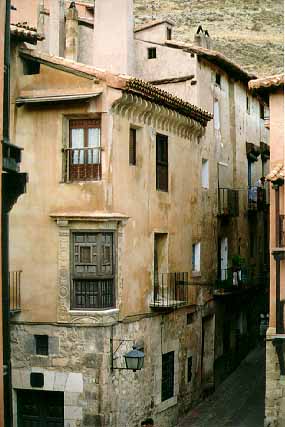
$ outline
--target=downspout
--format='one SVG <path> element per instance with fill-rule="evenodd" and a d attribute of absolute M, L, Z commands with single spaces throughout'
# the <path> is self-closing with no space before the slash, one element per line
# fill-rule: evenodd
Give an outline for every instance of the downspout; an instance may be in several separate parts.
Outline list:
<path fill-rule="evenodd" d="M 1 234 L 2 242 L 2 305 L 3 327 L 3 363 L 4 375 L 3 379 L 4 385 L 4 427 L 12 427 L 12 401 L 11 378 L 10 347 L 10 335 L 9 290 L 9 254 L 8 250 L 9 240 L 9 224 L 7 204 L 4 183 L 3 181 L 4 175 L 2 171 L 2 236 Z M 4 79 L 3 114 L 3 143 L 9 143 L 10 109 L 10 11 L 11 5 L 10 0 L 6 0 L 5 36 L 4 43 Z"/>

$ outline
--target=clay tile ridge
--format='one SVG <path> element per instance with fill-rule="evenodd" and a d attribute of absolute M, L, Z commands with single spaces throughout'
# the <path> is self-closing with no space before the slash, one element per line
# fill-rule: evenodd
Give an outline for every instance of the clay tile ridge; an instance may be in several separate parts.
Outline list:
<path fill-rule="evenodd" d="M 146 22 L 135 27 L 134 32 L 137 32 L 142 31 L 149 28 L 165 23 L 171 26 L 173 26 L 175 25 L 173 21 L 166 19 L 162 19 L 160 20 L 154 20 L 147 22 Z"/>
<path fill-rule="evenodd" d="M 191 118 L 206 126 L 208 121 L 209 121 L 214 117 L 210 113 L 187 102 L 175 96 L 164 90 L 160 89 L 145 81 L 126 75 L 117 75 L 102 69 L 100 69 L 70 60 L 34 50 L 26 49 L 20 49 L 20 55 L 33 59 L 43 64 L 64 70 L 73 70 L 80 73 L 88 75 L 100 80 L 105 81 L 108 86 L 143 97 L 153 102 L 157 103 L 175 111 L 183 115 Z"/>
<path fill-rule="evenodd" d="M 165 44 L 166 46 L 178 49 L 182 49 L 188 52 L 193 53 L 202 58 L 217 65 L 222 69 L 223 69 L 230 75 L 239 79 L 247 82 L 252 79 L 256 79 L 258 77 L 254 74 L 250 74 L 246 71 L 238 64 L 228 58 L 220 52 L 212 50 L 198 46 L 192 45 L 186 43 L 173 41 L 167 41 Z"/>
<path fill-rule="evenodd" d="M 253 90 L 264 89 L 269 89 L 267 90 L 273 89 L 284 86 L 284 74 L 281 74 L 277 75 L 269 76 L 267 77 L 249 81 L 249 88 Z"/>
<path fill-rule="evenodd" d="M 267 180 L 273 182 L 279 180 L 283 180 L 284 182 L 285 174 L 285 167 L 283 163 L 278 163 L 271 171 L 266 177 Z"/>
<path fill-rule="evenodd" d="M 28 42 L 31 41 L 40 41 L 45 39 L 44 35 L 37 32 L 37 28 L 26 25 L 28 24 L 21 23 L 20 22 L 15 24 L 10 24 L 10 35 L 16 38 L 19 38 Z"/>

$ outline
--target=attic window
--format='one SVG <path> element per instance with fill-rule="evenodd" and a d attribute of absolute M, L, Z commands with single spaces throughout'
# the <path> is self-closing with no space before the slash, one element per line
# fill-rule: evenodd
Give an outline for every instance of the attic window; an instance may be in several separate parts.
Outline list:
<path fill-rule="evenodd" d="M 167 40 L 171 40 L 172 38 L 172 29 L 171 28 L 167 28 Z"/>
<path fill-rule="evenodd" d="M 156 58 L 156 48 L 152 47 L 150 48 L 148 48 L 148 59 L 152 59 Z"/>
<path fill-rule="evenodd" d="M 35 61 L 24 59 L 23 62 L 23 74 L 26 75 L 30 75 L 39 74 L 40 72 L 40 63 L 39 63 Z"/>
<path fill-rule="evenodd" d="M 221 75 L 218 73 L 216 73 L 216 75 L 215 79 L 216 85 L 220 86 L 221 84 Z"/>

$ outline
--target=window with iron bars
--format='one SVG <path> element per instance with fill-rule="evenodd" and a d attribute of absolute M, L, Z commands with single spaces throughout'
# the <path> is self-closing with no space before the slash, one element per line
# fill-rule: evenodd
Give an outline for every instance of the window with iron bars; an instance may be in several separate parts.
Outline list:
<path fill-rule="evenodd" d="M 72 234 L 72 269 L 71 292 L 71 309 L 90 310 L 114 308 L 115 300 L 114 286 L 115 278 L 114 234 L 111 232 L 76 232 Z"/>
<path fill-rule="evenodd" d="M 101 159 L 101 123 L 100 119 L 75 119 L 69 121 L 69 146 L 63 149 L 64 157 L 64 177 L 65 181 L 78 181 L 101 180 L 102 176 Z"/>

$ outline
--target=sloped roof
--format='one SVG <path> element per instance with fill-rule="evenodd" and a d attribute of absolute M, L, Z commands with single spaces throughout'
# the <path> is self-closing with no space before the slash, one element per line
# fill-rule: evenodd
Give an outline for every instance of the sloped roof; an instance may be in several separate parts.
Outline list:
<path fill-rule="evenodd" d="M 173 26 L 175 25 L 173 21 L 166 19 L 162 19 L 160 20 L 153 20 L 142 24 L 135 27 L 134 32 L 139 32 L 158 25 L 165 23 L 171 26 Z"/>
<path fill-rule="evenodd" d="M 258 78 L 255 74 L 250 74 L 243 69 L 240 65 L 234 62 L 228 58 L 222 53 L 217 51 L 204 48 L 199 46 L 187 44 L 186 43 L 171 41 L 166 41 L 165 45 L 172 48 L 181 49 L 187 52 L 196 54 L 200 58 L 204 59 L 218 66 L 225 71 L 231 76 L 238 80 L 244 81 L 246 84 L 249 80 Z"/>
<path fill-rule="evenodd" d="M 24 23 L 18 23 L 14 24 L 10 24 L 10 33 L 11 37 L 16 39 L 20 41 L 25 41 L 32 44 L 36 44 L 38 40 L 39 41 L 44 40 L 44 36 L 42 34 L 38 33 L 36 28 L 35 27 L 31 27 Z"/>
<path fill-rule="evenodd" d="M 269 76 L 267 77 L 249 81 L 249 89 L 256 91 L 267 91 L 269 92 L 274 90 L 280 87 L 284 87 L 284 74 L 281 74 L 277 75 Z"/>
<path fill-rule="evenodd" d="M 285 167 L 283 163 L 278 163 L 271 171 L 266 177 L 267 180 L 270 181 L 274 182 L 280 180 L 284 181 L 285 175 Z"/>
<path fill-rule="evenodd" d="M 100 69 L 80 63 L 64 58 L 59 57 L 34 50 L 25 49 L 21 49 L 19 54 L 23 57 L 63 71 L 68 72 L 94 80 L 97 79 L 104 81 L 108 86 L 128 92 L 136 94 L 149 100 L 165 107 L 176 111 L 185 116 L 192 118 L 204 126 L 214 117 L 208 112 L 187 102 L 180 98 L 175 96 L 164 90 L 162 90 L 147 82 L 127 75 L 119 75 L 111 73 L 103 69 Z"/>

